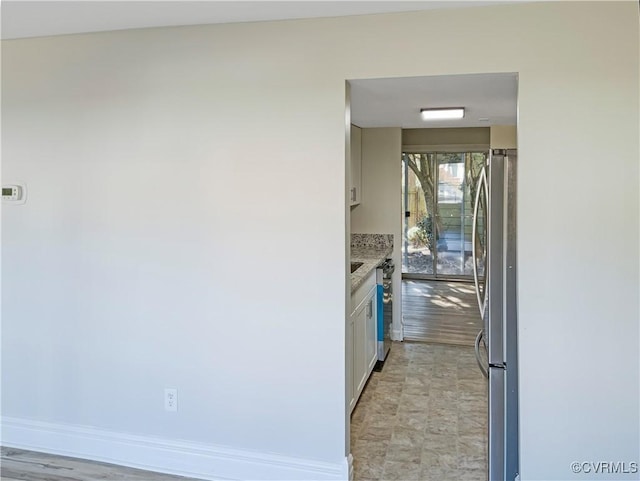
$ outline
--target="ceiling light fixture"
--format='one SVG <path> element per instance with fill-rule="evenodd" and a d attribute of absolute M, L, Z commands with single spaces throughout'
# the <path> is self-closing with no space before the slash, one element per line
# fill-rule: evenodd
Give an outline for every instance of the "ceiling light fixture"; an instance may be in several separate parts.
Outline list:
<path fill-rule="evenodd" d="M 464 117 L 465 111 L 464 107 L 457 107 L 455 108 L 423 108 L 420 110 L 421 114 L 423 120 L 432 120 L 455 119 L 460 119 Z"/>

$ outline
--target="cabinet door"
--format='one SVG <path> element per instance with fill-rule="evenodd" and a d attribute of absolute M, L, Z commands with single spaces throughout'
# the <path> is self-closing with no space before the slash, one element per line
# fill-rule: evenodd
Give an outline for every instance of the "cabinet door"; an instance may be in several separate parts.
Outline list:
<path fill-rule="evenodd" d="M 352 206 L 360 204 L 361 200 L 361 171 L 362 167 L 361 146 L 361 130 L 358 126 L 351 125 L 351 160 L 350 158 L 351 174 L 350 205 Z"/>
<path fill-rule="evenodd" d="M 350 317 L 347 328 L 347 348 L 350 348 L 351 352 L 347 359 L 347 376 L 353 382 L 347 382 L 347 395 L 350 402 L 350 411 L 354 407 L 362 392 L 377 359 L 377 305 L 376 300 L 377 288 L 374 276 L 371 287 L 367 287 L 364 295 L 358 290 L 352 298 L 352 304 L 361 299 Z"/>
<path fill-rule="evenodd" d="M 375 285 L 371 292 L 367 298 L 366 317 L 366 339 L 365 354 L 367 369 L 367 373 L 370 374 L 377 361 L 377 303 L 376 301 L 377 289 Z"/>
<path fill-rule="evenodd" d="M 357 386 L 355 385 L 354 364 L 354 349 L 355 345 L 354 328 L 354 318 L 352 315 L 347 322 L 346 346 L 348 350 L 347 355 L 346 381 L 347 385 L 347 397 L 349 404 L 349 412 L 352 412 L 356 402 L 356 397 L 355 395 Z"/>
<path fill-rule="evenodd" d="M 354 360 L 355 398 L 358 398 L 366 382 L 368 375 L 365 349 L 366 329 L 367 300 L 365 299 L 356 310 L 354 317 Z"/>

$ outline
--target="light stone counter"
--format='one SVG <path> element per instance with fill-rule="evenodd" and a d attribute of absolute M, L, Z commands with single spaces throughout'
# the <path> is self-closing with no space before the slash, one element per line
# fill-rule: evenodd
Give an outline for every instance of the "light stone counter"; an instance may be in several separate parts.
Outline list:
<path fill-rule="evenodd" d="M 393 249 L 393 236 L 384 234 L 352 234 L 351 243 L 351 262 L 361 262 L 364 264 L 351 274 L 351 292 L 354 292 L 384 260 L 391 257 Z"/>

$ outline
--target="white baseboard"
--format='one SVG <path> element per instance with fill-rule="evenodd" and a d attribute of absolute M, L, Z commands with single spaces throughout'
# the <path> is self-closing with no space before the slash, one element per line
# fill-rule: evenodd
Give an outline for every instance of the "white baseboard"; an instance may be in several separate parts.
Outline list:
<path fill-rule="evenodd" d="M 345 481 L 349 479 L 351 466 L 347 456 L 342 463 L 334 464 L 271 454 L 176 440 L 134 435 L 87 427 L 74 426 L 7 417 L 1 419 L 2 446 L 10 447 L 92 460 L 170 474 L 210 480 L 311 480 L 315 481 L 336 480 Z"/>

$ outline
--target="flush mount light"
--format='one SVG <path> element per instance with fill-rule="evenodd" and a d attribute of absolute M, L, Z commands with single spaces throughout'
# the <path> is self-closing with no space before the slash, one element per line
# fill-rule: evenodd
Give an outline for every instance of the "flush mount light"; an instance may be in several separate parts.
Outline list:
<path fill-rule="evenodd" d="M 460 119 L 464 117 L 465 109 L 462 107 L 457 107 L 455 108 L 424 108 L 420 110 L 421 114 L 423 120 L 432 120 L 455 119 Z"/>

